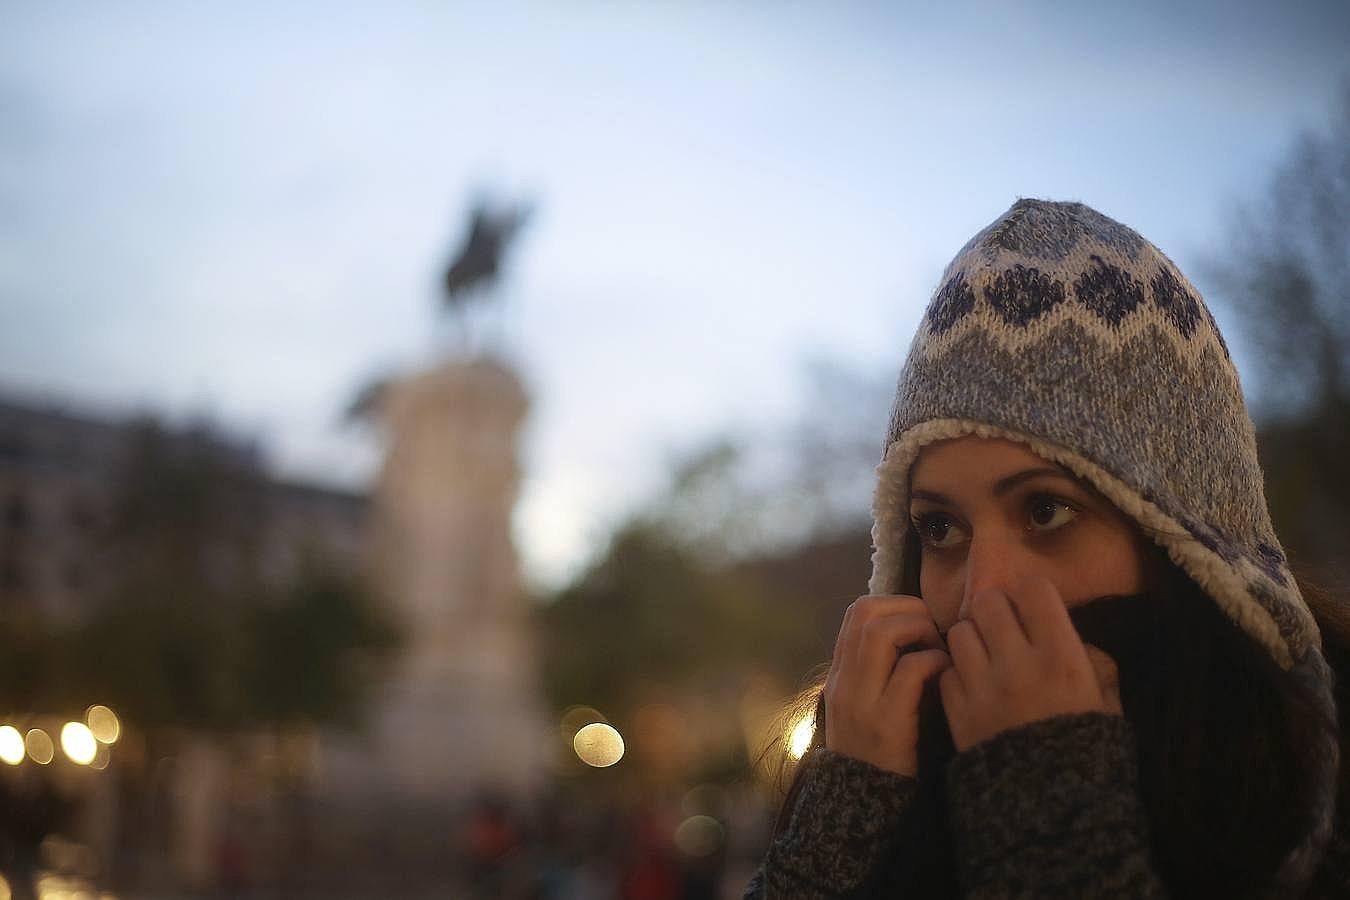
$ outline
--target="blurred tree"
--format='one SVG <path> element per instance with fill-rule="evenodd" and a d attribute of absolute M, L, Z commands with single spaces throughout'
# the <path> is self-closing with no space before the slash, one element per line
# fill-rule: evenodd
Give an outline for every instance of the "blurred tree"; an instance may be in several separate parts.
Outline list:
<path fill-rule="evenodd" d="M 247 653 L 241 611 L 246 602 L 258 602 L 264 589 L 257 563 L 266 521 L 265 482 L 255 456 L 201 428 L 182 435 L 171 434 L 152 419 L 134 424 L 124 457 L 120 460 L 99 565 L 109 574 L 108 591 L 97 612 L 74 634 L 85 678 L 101 682 L 101 693 L 141 727 L 229 728 L 244 719 L 248 705 L 241 689 Z"/>
<path fill-rule="evenodd" d="M 805 367 L 806 385 L 802 407 L 790 441 L 795 462 L 794 478 L 812 508 L 812 539 L 870 532 L 872 496 L 876 474 L 884 449 L 882 445 L 895 389 L 895 372 L 888 370 L 879 373 L 861 371 L 822 355 L 809 359 Z"/>
<path fill-rule="evenodd" d="M 660 699 L 700 696 L 705 708 L 733 721 L 735 736 L 740 739 L 737 704 L 749 682 L 768 676 L 786 698 L 812 667 L 828 659 L 843 608 L 866 589 L 870 555 L 869 498 L 890 386 L 819 358 L 805 369 L 804 410 L 798 422 L 776 433 L 760 432 L 754 441 L 741 437 L 716 437 L 674 463 L 668 487 L 619 527 L 593 565 L 540 607 L 547 684 L 556 709 L 580 703 L 603 709 L 622 728 L 644 704 Z M 746 771 L 745 747 L 738 752 L 704 758 L 705 772 Z"/>
<path fill-rule="evenodd" d="M 250 652 L 245 688 L 254 715 L 264 722 L 276 725 L 315 723 L 351 728 L 360 727 L 375 679 L 371 670 L 383 663 L 400 644 L 400 636 L 391 619 L 373 604 L 373 596 L 357 578 L 314 560 L 284 592 L 279 603 L 247 609 L 245 624 Z"/>
<path fill-rule="evenodd" d="M 201 738 L 270 735 L 280 749 L 289 733 L 303 733 L 309 725 L 358 726 L 367 698 L 367 666 L 383 659 L 396 646 L 396 636 L 371 595 L 358 580 L 316 557 L 295 571 L 277 565 L 276 533 L 270 526 L 269 483 L 253 450 L 227 442 L 206 428 L 174 433 L 149 420 L 133 425 L 111 482 L 115 486 L 90 567 L 106 574 L 102 587 L 91 587 L 92 611 L 73 624 L 45 621 L 32 610 L 9 610 L 0 633 L 0 675 L 8 708 L 78 718 L 91 701 L 111 705 L 146 748 L 119 769 L 122 859 L 143 859 L 132 847 L 164 840 L 176 823 L 167 820 L 160 802 L 166 783 L 154 762 Z M 11 806 L 0 825 L 0 861 L 17 885 L 29 878 L 25 862 L 47 834 L 70 823 L 72 800 L 50 792 L 0 798 Z"/>
<path fill-rule="evenodd" d="M 97 565 L 109 578 L 93 612 L 74 625 L 58 628 L 35 617 L 13 618 L 0 639 L 0 670 L 15 708 L 79 711 L 94 698 L 114 706 L 130 723 L 143 729 L 182 728 L 220 732 L 299 723 L 352 724 L 358 721 L 364 696 L 359 675 L 362 656 L 377 661 L 397 645 L 396 633 L 360 581 L 317 559 L 279 580 L 270 570 L 268 482 L 255 454 L 202 429 L 172 434 L 152 420 L 135 424 L 119 467 Z"/>
<path fill-rule="evenodd" d="M 1222 249 L 1205 267 L 1239 315 L 1245 339 L 1258 351 L 1257 364 L 1262 375 L 1253 405 L 1269 500 L 1277 527 L 1292 557 L 1325 579 L 1345 574 L 1346 549 L 1350 544 L 1350 481 L 1344 470 L 1350 455 L 1350 78 L 1340 91 L 1339 106 L 1327 132 L 1305 132 L 1272 176 L 1263 195 L 1237 207 Z"/>
<path fill-rule="evenodd" d="M 717 437 L 672 463 L 671 485 L 641 516 L 651 529 L 659 531 L 701 565 L 714 567 L 768 550 L 772 546 L 801 537 L 802 514 L 799 491 L 788 483 L 786 472 L 771 459 L 764 458 L 773 448 L 751 447 L 743 440 L 731 437 Z"/>
<path fill-rule="evenodd" d="M 794 548 L 870 530 L 870 503 L 884 427 L 893 393 L 893 376 L 874 376 L 819 355 L 803 363 L 800 409 L 793 420 L 780 430 L 761 430 L 750 436 L 725 436 L 713 439 L 673 463 L 671 489 L 644 513 L 706 565 L 725 566 L 753 559 L 778 557 Z"/>
<path fill-rule="evenodd" d="M 69 655 L 66 644 L 33 609 L 11 609 L 5 611 L 0 630 L 0 681 L 4 686 L 5 704 L 8 710 L 42 708 L 41 703 L 54 685 L 62 682 L 61 674 L 67 667 Z"/>
<path fill-rule="evenodd" d="M 1236 205 L 1221 254 L 1216 253 L 1206 266 L 1241 319 L 1245 337 L 1259 353 L 1257 361 L 1263 376 L 1261 402 L 1263 417 L 1297 420 L 1345 408 L 1350 392 L 1350 202 L 1350 83 L 1347 79 L 1339 98 L 1340 106 L 1326 133 L 1304 132 L 1272 175 L 1262 196 Z"/>
<path fill-rule="evenodd" d="M 799 619 L 748 579 L 704 566 L 661 527 L 637 519 L 618 530 L 602 558 L 540 610 L 544 636 L 546 684 L 557 709 L 580 702 L 627 716 L 658 687 L 663 693 L 679 693 L 743 674 L 752 665 L 767 665 L 794 679 L 800 648 L 809 640 Z"/>

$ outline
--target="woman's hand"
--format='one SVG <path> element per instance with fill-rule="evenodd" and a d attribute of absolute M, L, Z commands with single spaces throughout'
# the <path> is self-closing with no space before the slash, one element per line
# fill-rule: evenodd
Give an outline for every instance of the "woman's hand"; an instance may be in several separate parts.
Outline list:
<path fill-rule="evenodd" d="M 848 607 L 839 633 L 824 691 L 826 715 L 826 748 L 912 778 L 918 771 L 919 704 L 924 684 L 952 664 L 924 601 L 908 595 L 863 596 Z"/>
<path fill-rule="evenodd" d="M 948 629 L 947 642 L 954 666 L 940 675 L 940 692 L 956 748 L 960 752 L 1003 731 L 1062 714 L 1098 711 L 1122 715 L 1116 666 L 1107 654 L 1082 642 L 1053 583 L 1038 576 L 1021 582 L 1010 595 L 995 589 L 982 591 L 971 598 L 969 615 Z"/>

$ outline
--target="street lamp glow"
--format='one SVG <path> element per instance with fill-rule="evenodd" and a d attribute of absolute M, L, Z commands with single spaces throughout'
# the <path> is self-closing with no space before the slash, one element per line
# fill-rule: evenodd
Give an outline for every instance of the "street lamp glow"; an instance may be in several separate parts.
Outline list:
<path fill-rule="evenodd" d="M 17 729 L 9 725 L 0 726 L 0 760 L 12 766 L 19 765 L 25 757 L 25 749 L 23 736 Z M 4 894 L 0 892 L 0 900 L 4 898 Z"/>
<path fill-rule="evenodd" d="M 799 720 L 790 733 L 788 748 L 789 755 L 795 760 L 801 759 L 807 750 L 814 735 L 815 724 L 814 713 L 810 713 Z"/>
<path fill-rule="evenodd" d="M 76 722 L 67 722 L 62 728 L 60 741 L 63 751 L 70 760 L 80 765 L 88 765 L 95 760 L 98 749 L 98 743 L 90 729 L 82 723 Z"/>
<path fill-rule="evenodd" d="M 114 712 L 106 706 L 100 705 L 93 705 L 87 710 L 85 718 L 89 729 L 95 739 L 102 743 L 111 745 L 117 741 L 120 736 L 120 721 Z"/>

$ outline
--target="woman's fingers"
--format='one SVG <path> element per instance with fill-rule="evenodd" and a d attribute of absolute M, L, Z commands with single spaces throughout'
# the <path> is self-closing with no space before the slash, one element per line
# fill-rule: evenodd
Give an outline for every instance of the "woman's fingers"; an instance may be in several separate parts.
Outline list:
<path fill-rule="evenodd" d="M 852 603 L 842 625 L 824 695 L 826 710 L 826 747 L 900 774 L 913 775 L 917 772 L 918 705 L 924 681 L 951 664 L 931 616 L 922 600 L 911 596 L 865 596 Z"/>
<path fill-rule="evenodd" d="M 990 592 L 972 599 L 971 616 L 952 627 L 946 635 L 955 667 L 941 675 L 940 691 L 956 747 L 960 751 L 1004 731 L 1062 714 L 1098 711 L 1120 714 L 1119 677 L 1114 661 L 1098 649 L 1085 646 L 1072 624 L 1060 595 L 1051 582 L 1039 577 L 1014 585 L 1006 598 Z M 1016 615 L 1016 623 L 1009 623 L 1008 614 Z"/>
<path fill-rule="evenodd" d="M 1008 595 L 995 588 L 987 588 L 976 593 L 970 600 L 970 619 L 974 621 L 980 636 L 992 659 L 1023 649 L 1029 642 Z"/>
<path fill-rule="evenodd" d="M 948 651 L 956 668 L 966 679 L 982 677 L 990 663 L 989 653 L 983 642 L 978 629 L 970 619 L 963 619 L 954 624 L 947 632 Z"/>
<path fill-rule="evenodd" d="M 864 692 L 871 701 L 879 696 L 884 686 L 884 679 L 876 682 L 868 693 L 860 690 L 862 679 L 859 652 L 868 623 L 878 618 L 890 615 L 917 614 L 921 609 L 926 616 L 926 607 L 919 598 L 903 595 L 869 595 L 857 598 L 846 610 L 837 640 L 825 687 L 828 702 L 833 702 L 841 695 L 847 698 L 845 702 L 861 705 Z"/>
<path fill-rule="evenodd" d="M 926 611 L 922 613 L 906 612 L 880 616 L 869 621 L 864 625 L 857 651 L 857 671 L 859 687 L 871 696 L 879 696 L 892 678 L 898 662 L 914 654 L 914 650 L 901 654 L 902 649 L 910 647 L 927 648 L 940 651 L 944 647 L 935 623 Z"/>
<path fill-rule="evenodd" d="M 855 666 L 865 627 L 869 622 L 882 616 L 909 613 L 928 615 L 926 606 L 920 598 L 905 595 L 870 595 L 857 598 L 847 609 L 838 636 L 832 661 L 832 669 Z"/>
<path fill-rule="evenodd" d="M 861 628 L 874 618 L 884 615 L 927 610 L 920 598 L 900 594 L 879 594 L 861 596 L 848 605 L 848 609 L 844 610 L 844 620 L 840 625 L 840 632 L 834 643 L 834 657 L 830 664 L 837 665 L 857 652 L 857 646 L 861 637 Z"/>
<path fill-rule="evenodd" d="M 890 714 L 917 718 L 920 697 L 927 682 L 952 666 L 951 657 L 942 649 L 924 649 L 907 652 L 896 662 L 893 673 L 882 694 L 880 706 Z"/>
<path fill-rule="evenodd" d="M 1069 617 L 1063 598 L 1050 580 L 1042 576 L 1031 576 L 1021 580 L 1008 595 L 1030 643 L 1034 645 L 1064 647 L 1081 644 L 1081 640 Z"/>

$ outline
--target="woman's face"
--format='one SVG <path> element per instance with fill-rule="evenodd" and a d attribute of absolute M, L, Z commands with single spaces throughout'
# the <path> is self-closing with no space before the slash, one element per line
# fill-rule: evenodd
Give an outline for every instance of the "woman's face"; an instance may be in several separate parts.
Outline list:
<path fill-rule="evenodd" d="M 1025 576 L 1040 575 L 1051 580 L 1069 607 L 1103 596 L 1141 593 L 1144 589 L 1144 565 L 1140 539 L 1132 523 L 1108 501 L 1059 466 L 1040 457 L 1022 444 L 1005 440 L 969 436 L 930 444 L 922 449 L 911 470 L 909 514 L 922 543 L 920 591 L 942 633 L 966 614 L 970 597 L 983 588 L 996 587 L 1006 592 Z"/>

